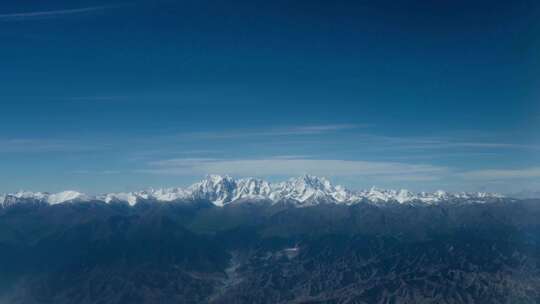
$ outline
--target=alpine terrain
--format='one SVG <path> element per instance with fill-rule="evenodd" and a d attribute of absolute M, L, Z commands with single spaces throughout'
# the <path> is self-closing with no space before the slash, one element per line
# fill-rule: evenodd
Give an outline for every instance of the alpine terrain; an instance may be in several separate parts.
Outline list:
<path fill-rule="evenodd" d="M 416 303 L 538 303 L 540 299 L 540 201 L 515 199 L 488 193 L 419 193 L 376 189 L 354 191 L 332 185 L 328 180 L 309 175 L 279 183 L 212 175 L 187 188 L 157 189 L 128 193 L 114 193 L 92 196 L 72 191 L 51 194 L 47 193 L 19 192 L 0 196 L 0 303 Z"/>

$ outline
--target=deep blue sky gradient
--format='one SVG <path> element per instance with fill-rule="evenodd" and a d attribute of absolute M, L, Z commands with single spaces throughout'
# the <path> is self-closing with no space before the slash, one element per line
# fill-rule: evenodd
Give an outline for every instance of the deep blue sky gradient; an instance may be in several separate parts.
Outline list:
<path fill-rule="evenodd" d="M 121 191 L 147 187 L 185 185 L 208 173 L 229 173 L 242 176 L 256 161 L 311 160 L 306 173 L 324 173 L 351 187 L 406 187 L 416 190 L 483 190 L 509 192 L 540 189 L 540 3 L 534 1 L 231 1 L 181 1 L 1 1 L 0 10 L 0 192 L 23 189 L 57 191 L 69 188 L 88 192 Z M 434 172 L 391 174 L 370 169 L 353 174 L 325 167 L 327 159 L 379 165 L 414 165 L 434 167 Z M 277 172 L 253 167 L 252 175 L 274 179 L 297 174 L 288 170 Z M 228 161 L 238 161 L 245 171 L 231 170 Z M 218 172 L 205 172 L 208 163 L 220 165 Z"/>

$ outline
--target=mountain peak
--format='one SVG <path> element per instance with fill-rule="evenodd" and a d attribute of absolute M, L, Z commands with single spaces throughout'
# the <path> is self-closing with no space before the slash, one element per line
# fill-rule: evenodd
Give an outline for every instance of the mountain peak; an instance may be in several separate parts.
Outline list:
<path fill-rule="evenodd" d="M 65 191 L 53 194 L 49 194 L 47 198 L 47 201 L 51 204 L 56 204 L 83 198 L 85 195 L 79 192 L 70 190 L 69 191 Z"/>
<path fill-rule="evenodd" d="M 387 190 L 373 187 L 368 190 L 353 191 L 341 186 L 335 186 L 326 178 L 307 174 L 278 183 L 271 183 L 261 179 L 253 178 L 236 179 L 226 175 L 218 175 L 212 174 L 186 188 L 151 189 L 144 191 L 121 193 L 110 193 L 92 197 L 75 191 L 66 191 L 52 194 L 41 192 L 26 192 L 22 191 L 12 194 L 0 195 L 0 205 L 4 206 L 19 202 L 40 202 L 50 204 L 87 201 L 101 201 L 106 203 L 123 202 L 134 205 L 141 201 L 178 202 L 208 201 L 220 207 L 230 204 L 248 201 L 267 201 L 272 204 L 282 201 L 292 202 L 296 206 L 301 207 L 322 204 L 343 204 L 350 205 L 362 202 L 378 204 L 396 203 L 403 204 L 436 204 L 448 202 L 453 203 L 478 203 L 502 200 L 502 195 L 486 193 L 449 193 L 441 190 L 431 193 L 424 192 L 416 193 L 404 189 L 398 190 Z"/>
<path fill-rule="evenodd" d="M 205 176 L 205 177 L 201 182 L 207 181 L 208 182 L 215 184 L 220 183 L 226 181 L 231 181 L 234 179 L 228 175 L 209 174 Z"/>
<path fill-rule="evenodd" d="M 296 183 L 304 184 L 307 186 L 319 189 L 329 188 L 333 187 L 329 180 L 324 177 L 320 177 L 312 175 L 306 174 L 305 175 L 295 178 L 289 179 L 292 181 Z"/>

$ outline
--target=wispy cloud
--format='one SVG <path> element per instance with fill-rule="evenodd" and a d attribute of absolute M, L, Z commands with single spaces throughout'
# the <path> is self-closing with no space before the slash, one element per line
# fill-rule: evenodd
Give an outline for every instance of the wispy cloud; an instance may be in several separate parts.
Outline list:
<path fill-rule="evenodd" d="M 403 151 L 408 150 L 426 150 L 449 149 L 474 149 L 478 150 L 509 149 L 534 150 L 540 150 L 540 145 L 505 142 L 483 141 L 480 139 L 473 141 L 449 137 L 440 137 L 436 138 L 424 137 L 409 137 L 405 136 L 401 137 L 393 136 L 386 136 L 362 133 L 364 134 L 356 134 L 357 142 L 368 145 L 374 149 L 395 150 L 399 150 Z"/>
<path fill-rule="evenodd" d="M 96 102 L 103 101 L 120 101 L 129 100 L 129 96 L 78 96 L 80 97 L 60 98 L 61 100 L 74 101 L 98 101 Z"/>
<path fill-rule="evenodd" d="M 473 180 L 500 180 L 517 179 L 536 178 L 540 178 L 540 167 L 530 167 L 532 168 L 516 169 L 496 169 L 478 170 L 465 172 L 460 174 L 460 176 L 466 179 Z"/>
<path fill-rule="evenodd" d="M 0 153 L 33 153 L 56 152 L 74 152 L 93 151 L 103 149 L 109 146 L 105 144 L 93 144 L 81 142 L 73 140 L 43 139 L 22 138 L 18 139 L 0 139 Z"/>
<path fill-rule="evenodd" d="M 178 137 L 182 138 L 203 139 L 222 139 L 252 137 L 290 136 L 305 135 L 313 135 L 330 133 L 366 127 L 369 125 L 355 124 L 330 124 L 326 125 L 313 125 L 293 126 L 277 128 L 272 128 L 257 130 L 228 130 L 212 132 L 195 132 L 179 134 Z"/>
<path fill-rule="evenodd" d="M 89 170 L 76 170 L 72 172 L 73 174 L 82 175 L 111 175 L 120 174 L 123 172 L 116 170 L 99 170 L 95 171 Z"/>
<path fill-rule="evenodd" d="M 97 6 L 91 7 L 87 7 L 71 9 L 66 9 L 45 11 L 41 11 L 23 12 L 16 13 L 0 14 L 0 21 L 11 21 L 32 20 L 50 18 L 68 15 L 87 13 L 91 12 L 100 11 L 108 9 L 115 8 L 122 6 L 121 4 L 117 5 Z"/>
<path fill-rule="evenodd" d="M 313 125 L 293 127 L 285 131 L 297 133 L 316 133 L 314 134 L 329 132 L 339 131 L 358 128 L 363 127 L 368 127 L 368 124 L 333 124 L 329 125 Z"/>
<path fill-rule="evenodd" d="M 190 149 L 186 150 L 168 149 L 153 149 L 149 150 L 146 150 L 131 152 L 129 156 L 124 159 L 133 162 L 149 161 L 158 158 L 163 158 L 186 157 L 205 157 L 213 155 L 219 155 L 223 153 L 223 151 L 216 149 Z"/>
<path fill-rule="evenodd" d="M 271 176 L 286 175 L 293 176 L 307 173 L 326 176 L 375 176 L 388 178 L 392 180 L 434 180 L 447 173 L 448 168 L 423 164 L 413 164 L 390 162 L 379 162 L 348 160 L 324 159 L 289 158 L 272 157 L 261 159 L 238 159 L 234 160 L 207 158 L 181 158 L 156 161 L 149 163 L 149 168 L 141 171 L 143 172 L 157 174 L 188 175 L 200 175 L 209 173 L 226 174 L 241 176 Z"/>

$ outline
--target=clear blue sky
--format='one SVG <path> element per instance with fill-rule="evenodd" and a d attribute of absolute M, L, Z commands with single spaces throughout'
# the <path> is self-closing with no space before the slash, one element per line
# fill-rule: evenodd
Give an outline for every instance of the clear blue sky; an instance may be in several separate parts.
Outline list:
<path fill-rule="evenodd" d="M 207 173 L 215 173 L 276 179 L 307 173 L 323 175 L 355 189 L 374 186 L 420 190 L 483 190 L 505 192 L 540 190 L 540 1 L 318 1 L 256 1 L 193 0 L 179 1 L 50 1 L 1 1 L 0 6 L 0 192 L 27 190 L 54 191 L 73 189 L 92 193 L 189 184 Z"/>

